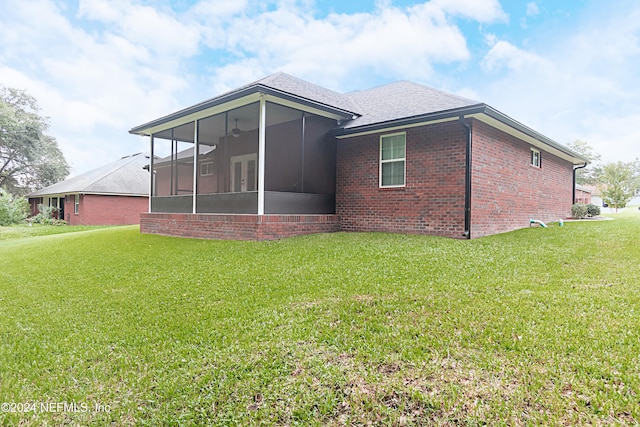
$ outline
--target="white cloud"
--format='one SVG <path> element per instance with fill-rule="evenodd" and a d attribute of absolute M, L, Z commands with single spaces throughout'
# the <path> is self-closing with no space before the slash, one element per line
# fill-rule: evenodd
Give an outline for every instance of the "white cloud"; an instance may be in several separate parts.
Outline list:
<path fill-rule="evenodd" d="M 203 22 L 218 22 L 242 13 L 247 9 L 249 5 L 247 0 L 216 0 L 215 2 L 204 0 L 195 4 L 187 13 L 191 18 L 195 20 L 197 19 Z"/>
<path fill-rule="evenodd" d="M 531 3 L 527 3 L 526 15 L 532 17 L 537 15 L 541 12 L 536 2 L 529 2 Z"/>
<path fill-rule="evenodd" d="M 141 44 L 159 54 L 174 57 L 190 56 L 196 53 L 200 36 L 198 30 L 174 17 L 170 11 L 159 11 L 150 6 L 135 5 L 125 0 L 80 0 L 78 12 L 78 17 L 105 23 L 116 29 L 125 38 L 135 44 Z"/>
<path fill-rule="evenodd" d="M 640 67 L 640 43 L 637 36 L 640 32 L 640 6 L 630 3 L 624 7 L 612 9 L 604 5 L 593 8 L 577 23 L 552 37 L 544 35 L 530 40 L 526 50 L 517 47 L 505 40 L 488 39 L 490 50 L 481 62 L 485 73 L 484 78 L 493 82 L 481 89 L 482 98 L 495 107 L 561 143 L 567 143 L 579 138 L 588 142 L 603 156 L 604 161 L 629 160 L 640 156 L 640 133 L 633 124 L 639 119 L 637 100 L 640 96 L 640 84 L 637 79 L 637 71 Z"/>
<path fill-rule="evenodd" d="M 440 9 L 447 14 L 451 14 L 468 18 L 484 23 L 490 23 L 498 21 L 506 21 L 508 18 L 497 0 L 433 0 L 429 3 Z"/>
<path fill-rule="evenodd" d="M 226 23 L 226 27 L 207 31 L 206 44 L 213 49 L 224 49 L 239 58 L 218 69 L 214 76 L 216 88 L 241 83 L 240 76 L 258 78 L 277 69 L 293 73 L 340 91 L 338 80 L 350 85 L 349 76 L 356 74 L 366 83 L 367 75 L 404 78 L 425 81 L 434 76 L 434 64 L 467 61 L 470 57 L 465 37 L 453 21 L 453 17 L 460 16 L 484 22 L 492 22 L 505 19 L 505 14 L 495 0 L 476 1 L 458 0 L 446 2 L 436 0 L 406 8 L 393 7 L 390 2 L 378 2 L 374 11 L 349 15 L 333 13 L 322 19 L 315 18 L 312 13 L 300 8 L 277 9 L 257 14 L 240 13 Z"/>
<path fill-rule="evenodd" d="M 25 88 L 38 99 L 44 115 L 51 117 L 51 132 L 57 139 L 69 161 L 75 166 L 74 174 L 98 166 L 111 158 L 140 151 L 140 138 L 132 143 L 126 131 L 134 125 L 154 118 L 180 106 L 176 96 L 182 91 L 187 91 L 189 74 L 181 72 L 181 55 L 192 55 L 198 47 L 197 38 L 187 31 L 178 38 L 163 30 L 169 27 L 183 29 L 173 17 L 137 5 L 128 10 L 122 1 L 104 8 L 105 3 L 97 1 L 83 3 L 83 11 L 76 16 L 88 17 L 100 14 L 100 22 L 122 19 L 117 26 L 83 26 L 87 21 L 73 22 L 74 11 L 59 9 L 51 0 L 28 1 L 12 1 L 4 5 L 4 16 L 0 18 L 0 35 L 10 43 L 0 45 L 0 82 L 6 85 Z M 137 19 L 141 21 L 132 27 L 128 24 Z"/>
<path fill-rule="evenodd" d="M 505 67 L 513 71 L 530 71 L 532 67 L 548 67 L 551 65 L 542 57 L 518 48 L 507 41 L 501 40 L 496 42 L 482 60 L 481 64 L 487 71 L 495 71 Z"/>

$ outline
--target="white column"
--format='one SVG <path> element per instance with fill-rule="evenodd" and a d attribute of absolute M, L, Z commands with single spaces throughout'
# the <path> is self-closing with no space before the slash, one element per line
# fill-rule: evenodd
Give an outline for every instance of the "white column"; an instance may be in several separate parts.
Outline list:
<path fill-rule="evenodd" d="M 265 188 L 264 184 L 265 178 L 265 159 L 266 125 L 266 102 L 263 95 L 260 99 L 259 128 L 259 136 L 258 159 L 258 210 L 257 208 L 258 215 L 264 215 L 265 195 Z"/>
<path fill-rule="evenodd" d="M 199 151 L 198 130 L 198 120 L 194 120 L 194 145 L 193 166 L 193 200 L 192 213 L 195 214 L 197 213 L 197 194 L 198 172 L 198 155 Z"/>
<path fill-rule="evenodd" d="M 149 188 L 149 203 L 148 212 L 151 213 L 152 211 L 152 202 L 154 183 L 155 178 L 154 173 L 154 138 L 153 133 L 150 137 L 150 157 L 149 170 L 150 176 L 149 183 L 150 181 Z"/>

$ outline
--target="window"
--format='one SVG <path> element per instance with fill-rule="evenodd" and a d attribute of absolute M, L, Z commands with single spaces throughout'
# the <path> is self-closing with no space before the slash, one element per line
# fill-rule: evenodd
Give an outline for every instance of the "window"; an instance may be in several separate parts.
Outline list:
<path fill-rule="evenodd" d="M 531 149 L 531 165 L 540 168 L 541 166 L 541 155 L 539 151 L 534 149 Z"/>
<path fill-rule="evenodd" d="M 200 164 L 200 175 L 203 176 L 213 175 L 213 162 L 206 162 Z"/>
<path fill-rule="evenodd" d="M 380 137 L 380 187 L 401 187 L 405 185 L 406 169 L 406 133 L 386 135 Z"/>
<path fill-rule="evenodd" d="M 79 206 L 80 198 L 79 194 L 75 194 L 74 212 L 74 214 L 78 214 L 79 212 Z"/>

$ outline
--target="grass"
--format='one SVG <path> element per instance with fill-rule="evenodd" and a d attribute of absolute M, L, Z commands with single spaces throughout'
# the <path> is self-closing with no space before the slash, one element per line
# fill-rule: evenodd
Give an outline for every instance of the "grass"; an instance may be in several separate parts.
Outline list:
<path fill-rule="evenodd" d="M 39 407 L 28 412 L 0 412 L 2 425 L 432 425 L 632 425 L 640 422 L 640 211 L 627 209 L 612 221 L 565 223 L 565 227 L 532 228 L 470 241 L 405 235 L 343 233 L 306 236 L 271 242 L 200 241 L 139 234 L 137 227 L 120 227 L 0 241 L 0 402 L 76 403 L 76 407 Z"/>
<path fill-rule="evenodd" d="M 104 226 L 60 226 L 48 225 L 34 224 L 31 226 L 22 225 L 6 226 L 4 227 L 0 226 L 0 241 L 4 240 L 38 236 L 58 234 L 88 230 L 100 228 Z"/>

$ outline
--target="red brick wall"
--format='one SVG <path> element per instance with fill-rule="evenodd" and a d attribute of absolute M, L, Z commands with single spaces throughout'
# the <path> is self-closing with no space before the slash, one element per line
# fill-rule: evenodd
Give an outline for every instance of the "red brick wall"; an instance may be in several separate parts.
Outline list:
<path fill-rule="evenodd" d="M 576 188 L 575 193 L 575 203 L 588 204 L 592 203 L 591 202 L 591 193 L 587 191 L 585 191 L 581 189 Z"/>
<path fill-rule="evenodd" d="M 461 238 L 464 231 L 464 202 L 466 134 L 465 128 L 456 121 L 406 129 L 406 187 L 379 189 L 379 164 L 380 136 L 391 132 L 381 133 L 338 140 L 337 148 L 337 164 L 336 213 L 341 217 L 341 229 L 347 231 L 382 231 L 440 235 Z"/>
<path fill-rule="evenodd" d="M 141 232 L 145 233 L 208 239 L 253 240 L 270 240 L 306 234 L 317 233 L 335 232 L 340 230 L 339 218 L 335 215 L 245 215 L 209 214 L 179 214 L 157 213 L 143 213 L 140 220 Z"/>
<path fill-rule="evenodd" d="M 70 197 L 70 201 L 65 203 L 65 219 L 71 225 L 119 225 L 138 224 L 140 221 L 140 214 L 148 211 L 148 197 L 122 196 L 98 195 L 80 195 L 79 214 L 74 214 L 74 196 Z"/>
<path fill-rule="evenodd" d="M 549 153 L 541 150 L 541 168 L 531 166 L 531 145 L 474 119 L 473 122 L 472 175 L 471 238 L 508 231 L 529 226 L 529 219 L 536 219 L 546 222 L 555 221 L 568 215 L 571 207 L 573 170 L 572 164 Z"/>
<path fill-rule="evenodd" d="M 141 220 L 141 232 L 201 238 L 262 240 L 287 237 L 300 234 L 338 231 L 377 231 L 428 234 L 462 238 L 464 231 L 466 129 L 458 121 L 406 129 L 406 187 L 379 189 L 379 138 L 387 132 L 344 139 L 337 142 L 336 188 L 336 215 L 285 215 L 143 214 Z M 509 231 L 529 226 L 529 220 L 555 221 L 568 215 L 571 205 L 573 165 L 541 149 L 541 168 L 530 166 L 531 146 L 527 143 L 473 119 L 471 238 Z"/>

